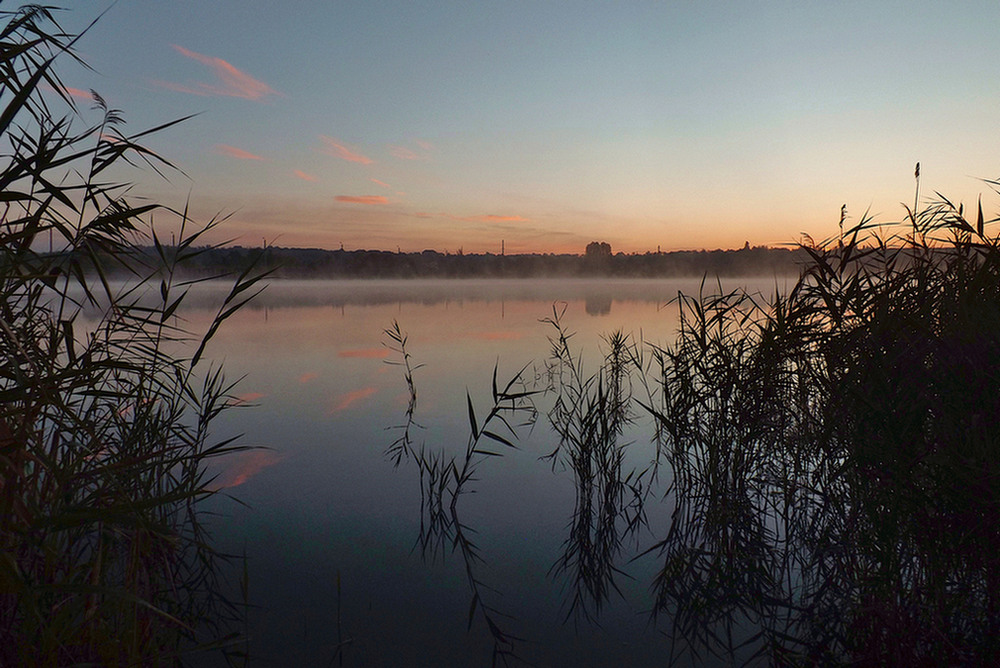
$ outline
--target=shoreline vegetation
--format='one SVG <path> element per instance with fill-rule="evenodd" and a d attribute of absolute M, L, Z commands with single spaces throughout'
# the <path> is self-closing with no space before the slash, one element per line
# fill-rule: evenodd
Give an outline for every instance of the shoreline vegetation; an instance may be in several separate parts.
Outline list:
<path fill-rule="evenodd" d="M 79 60 L 74 50 L 80 36 L 64 33 L 50 7 L 29 6 L 0 13 L 0 166 L 0 650 L 0 666 L 181 665 L 190 654 L 213 652 L 232 666 L 245 659 L 246 574 L 241 581 L 242 602 L 230 597 L 223 567 L 239 560 L 216 549 L 206 525 L 202 502 L 217 492 L 207 466 L 212 460 L 247 448 L 212 433 L 218 416 L 238 404 L 220 366 L 202 358 L 205 347 L 222 322 L 258 292 L 252 264 L 236 278 L 205 331 L 190 331 L 174 314 L 184 310 L 191 281 L 181 280 L 178 269 L 199 252 L 200 237 L 220 221 L 197 225 L 182 211 L 127 198 L 132 183 L 118 176 L 142 165 L 158 172 L 174 167 L 143 145 L 144 138 L 184 120 L 125 135 L 123 115 L 93 92 L 90 109 L 80 109 L 53 69 L 55 60 Z M 152 215 L 180 230 L 175 247 L 164 248 L 153 225 Z M 38 253 L 45 239 L 55 240 L 62 252 Z M 115 272 L 126 272 L 132 280 L 124 286 L 107 280 Z"/>
<path fill-rule="evenodd" d="M 557 278 L 598 277 L 630 278 L 723 277 L 749 277 L 799 274 L 809 255 L 803 248 L 752 247 L 748 246 L 738 250 L 690 250 L 633 254 L 616 253 L 552 254 L 543 253 L 498 255 L 490 253 L 476 254 L 456 254 L 431 250 L 409 253 L 372 250 L 329 250 L 314 248 L 289 248 L 273 246 L 251 248 L 238 246 L 202 248 L 184 267 L 186 274 L 201 277 L 242 271 L 252 264 L 261 270 L 270 271 L 272 278 L 298 279 L 469 278 L 524 278 L 547 277 Z M 158 251 L 149 247 L 140 250 L 151 258 Z"/>

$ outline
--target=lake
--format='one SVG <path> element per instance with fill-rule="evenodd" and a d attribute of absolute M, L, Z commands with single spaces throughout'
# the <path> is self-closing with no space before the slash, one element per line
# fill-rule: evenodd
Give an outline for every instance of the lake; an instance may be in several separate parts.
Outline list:
<path fill-rule="evenodd" d="M 241 442 L 260 448 L 235 455 L 213 469 L 225 493 L 208 502 L 214 539 L 223 551 L 248 556 L 250 665 L 490 665 L 499 632 L 516 656 L 534 665 L 662 665 L 670 654 L 669 619 L 651 617 L 651 583 L 658 567 L 655 552 L 642 556 L 669 528 L 671 508 L 659 501 L 671 478 L 668 470 L 649 470 L 657 458 L 652 420 L 635 410 L 616 439 L 622 474 L 644 471 L 643 525 L 626 532 L 627 508 L 604 523 L 615 535 L 617 548 L 581 556 L 580 534 L 573 531 L 582 501 L 580 477 L 563 450 L 553 459 L 542 459 L 560 446 L 547 414 L 552 406 L 550 354 L 556 314 L 585 373 L 595 371 L 615 330 L 629 335 L 637 350 L 669 345 L 678 325 L 677 293 L 717 292 L 719 285 L 694 280 L 531 280 L 515 281 L 273 281 L 257 299 L 226 321 L 209 347 L 208 358 L 224 365 L 229 379 L 243 378 L 235 391 L 241 406 L 222 415 L 214 432 L 221 438 L 242 432 Z M 512 417 L 513 435 L 495 420 L 488 429 L 516 447 L 485 436 L 477 447 L 499 455 L 478 455 L 451 513 L 450 491 L 442 495 L 442 518 L 433 516 L 433 463 L 464 462 L 471 431 L 469 403 L 478 423 L 490 413 L 494 368 L 501 388 L 520 371 L 523 379 L 511 391 L 534 390 L 535 424 L 516 427 L 531 412 Z M 194 331 L 203 327 L 222 292 L 212 285 L 196 288 L 184 317 Z M 399 348 L 384 332 L 396 324 L 405 335 L 417 400 L 410 420 L 407 414 L 410 398 Z M 598 604 L 578 575 L 591 566 L 606 568 L 606 591 Z M 770 295 L 788 279 L 757 278 L 724 282 L 723 289 L 741 286 Z M 406 433 L 411 447 L 396 461 L 389 449 Z M 461 547 L 447 520 L 457 516 Z"/>

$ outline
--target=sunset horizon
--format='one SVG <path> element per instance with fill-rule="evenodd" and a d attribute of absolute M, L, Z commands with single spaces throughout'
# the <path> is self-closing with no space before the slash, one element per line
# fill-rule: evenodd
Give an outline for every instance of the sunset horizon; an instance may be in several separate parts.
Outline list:
<path fill-rule="evenodd" d="M 403 3 L 272 6 L 221 2 L 184 8 L 144 0 L 111 6 L 78 42 L 92 70 L 62 65 L 60 72 L 83 116 L 91 120 L 90 89 L 122 112 L 131 133 L 194 114 L 153 140 L 153 148 L 182 172 L 148 173 L 134 192 L 177 208 L 188 206 L 196 222 L 229 216 L 209 239 L 303 247 L 492 252 L 503 238 L 508 252 L 571 252 L 598 238 L 625 252 L 795 244 L 804 232 L 817 240 L 835 237 L 844 204 L 850 225 L 869 215 L 879 222 L 903 221 L 914 194 L 913 165 L 922 162 L 921 205 L 941 195 L 970 206 L 982 195 L 991 215 L 995 209 L 988 180 L 1000 173 L 1000 145 L 990 113 L 1000 101 L 988 67 L 998 54 L 989 30 L 1000 18 L 998 6 L 983 3 L 942 14 L 933 4 L 861 3 L 818 8 L 779 3 L 750 6 L 728 2 L 694 7 L 662 3 L 480 7 L 438 2 L 418 7 Z M 84 27 L 91 18 L 84 11 L 57 14 L 68 27 Z"/>

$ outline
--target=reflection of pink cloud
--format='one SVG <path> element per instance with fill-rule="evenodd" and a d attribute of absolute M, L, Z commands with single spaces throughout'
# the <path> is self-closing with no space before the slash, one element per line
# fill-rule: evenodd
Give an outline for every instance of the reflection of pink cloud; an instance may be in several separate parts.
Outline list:
<path fill-rule="evenodd" d="M 94 101 L 93 95 L 90 91 L 86 91 L 77 88 L 66 86 L 65 89 L 66 92 L 73 97 L 90 101 Z"/>
<path fill-rule="evenodd" d="M 506 331 L 493 331 L 489 332 L 481 332 L 469 334 L 471 338 L 480 339 L 489 341 L 504 340 L 517 340 L 522 338 L 523 336 L 520 332 Z"/>
<path fill-rule="evenodd" d="M 218 144 L 213 147 L 217 153 L 238 159 L 245 160 L 264 160 L 263 157 L 250 153 L 242 149 L 228 145 L 222 144 Z"/>
<path fill-rule="evenodd" d="M 306 372 L 299 377 L 298 380 L 299 383 L 306 383 L 311 381 L 318 377 L 318 373 L 314 372 Z"/>
<path fill-rule="evenodd" d="M 285 456 L 266 449 L 254 449 L 237 453 L 228 460 L 229 465 L 227 469 L 220 474 L 213 484 L 213 489 L 221 489 L 239 486 L 265 469 L 283 460 Z"/>
<path fill-rule="evenodd" d="M 338 357 L 351 358 L 359 358 L 382 359 L 388 357 L 390 352 L 387 348 L 375 348 L 373 349 L 368 349 L 346 350 L 338 352 Z"/>
<path fill-rule="evenodd" d="M 378 179 L 372 178 L 371 181 L 376 184 L 388 189 L 392 187 L 388 185 L 388 184 Z"/>
<path fill-rule="evenodd" d="M 317 180 L 317 177 L 297 169 L 293 171 L 293 172 L 296 177 L 303 180 L 313 182 Z"/>
<path fill-rule="evenodd" d="M 235 97 L 252 100 L 259 100 L 276 93 L 268 85 L 241 71 L 223 59 L 208 56 L 194 52 L 174 44 L 173 48 L 183 55 L 209 67 L 220 81 L 219 85 L 198 83 L 196 89 L 166 82 L 157 82 L 163 86 L 177 91 L 201 95 L 211 95 Z"/>
<path fill-rule="evenodd" d="M 364 196 L 355 196 L 340 195 L 335 196 L 335 200 L 340 202 L 373 205 L 388 204 L 388 198 L 381 196 L 366 195 Z"/>
<path fill-rule="evenodd" d="M 376 387 L 367 387 L 361 389 L 352 391 L 338 396 L 333 406 L 326 414 L 330 415 L 347 409 L 356 403 L 370 397 L 378 391 Z"/>
<path fill-rule="evenodd" d="M 334 138 L 321 135 L 320 138 L 324 144 L 324 148 L 320 149 L 323 153 L 349 161 L 364 164 L 370 164 L 375 161 L 359 153 L 354 152 Z"/>
<path fill-rule="evenodd" d="M 236 406 L 254 402 L 266 396 L 265 394 L 257 392 L 252 392 L 234 396 L 231 405 Z"/>

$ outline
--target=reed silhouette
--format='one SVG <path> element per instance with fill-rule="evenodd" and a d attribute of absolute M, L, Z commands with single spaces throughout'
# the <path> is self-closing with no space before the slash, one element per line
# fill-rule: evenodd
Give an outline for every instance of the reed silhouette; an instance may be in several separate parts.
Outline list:
<path fill-rule="evenodd" d="M 30 6 L 0 13 L 0 140 L 6 148 L 0 164 L 0 609 L 0 665 L 156 665 L 181 662 L 192 651 L 219 650 L 230 663 L 243 657 L 240 631 L 245 605 L 223 595 L 218 566 L 228 558 L 214 549 L 199 512 L 201 502 L 213 493 L 206 462 L 241 448 L 232 439 L 212 440 L 210 425 L 233 404 L 232 388 L 219 367 L 198 362 L 219 325 L 254 294 L 257 278 L 250 268 L 240 275 L 205 333 L 188 332 L 178 318 L 188 284 L 176 278 L 176 269 L 198 254 L 203 233 L 221 220 L 196 229 L 185 212 L 127 199 L 129 184 L 111 177 L 130 165 L 168 171 L 173 165 L 140 144 L 141 138 L 174 125 L 177 120 L 134 135 L 123 134 L 123 115 L 93 92 L 93 109 L 80 111 L 52 67 L 58 59 L 74 59 L 77 37 L 64 32 L 48 7 Z M 163 244 L 151 221 L 154 213 L 168 220 L 177 235 L 173 246 Z M 126 272 L 127 282 L 110 281 L 111 271 Z M 101 315 L 94 321 L 81 316 L 85 307 Z"/>
<path fill-rule="evenodd" d="M 504 449 L 514 449 L 517 430 L 534 423 L 535 412 L 530 400 L 535 391 L 523 389 L 525 366 L 501 387 L 498 383 L 498 371 L 495 366 L 492 381 L 492 406 L 485 416 L 478 419 L 470 393 L 466 395 L 470 433 L 462 456 L 448 456 L 446 448 L 430 449 L 421 444 L 418 448 L 411 432 L 417 425 L 414 419 L 417 397 L 413 374 L 421 365 L 413 366 L 407 346 L 407 338 L 397 323 L 383 331 L 389 341 L 385 344 L 399 356 L 388 363 L 402 365 L 409 394 L 405 423 L 397 428 L 403 432 L 388 448 L 387 454 L 398 468 L 403 461 L 415 463 L 419 472 L 421 496 L 421 522 L 417 543 L 425 559 L 443 558 L 448 553 L 458 553 L 462 560 L 468 585 L 472 596 L 468 616 L 469 629 L 479 613 L 493 640 L 492 665 L 506 664 L 519 658 L 514 644 L 522 639 L 508 631 L 504 619 L 510 616 L 491 602 L 498 592 L 484 580 L 477 569 L 487 562 L 473 537 L 476 532 L 461 518 L 460 501 L 477 479 L 479 468 L 488 459 L 502 457 Z"/>

